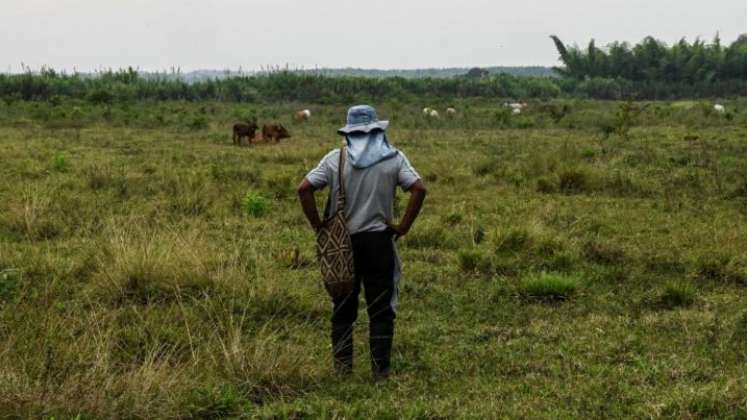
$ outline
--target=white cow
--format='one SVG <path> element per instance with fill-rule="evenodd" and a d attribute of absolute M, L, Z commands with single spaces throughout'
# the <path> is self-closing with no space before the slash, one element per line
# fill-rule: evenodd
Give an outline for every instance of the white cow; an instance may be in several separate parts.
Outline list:
<path fill-rule="evenodd" d="M 519 103 L 520 102 L 507 103 L 509 102 L 504 102 L 503 106 L 509 108 L 511 108 L 513 114 L 519 114 L 521 113 L 523 109 L 527 107 L 527 104 L 523 102 Z"/>
<path fill-rule="evenodd" d="M 305 110 L 297 111 L 294 115 L 294 119 L 297 121 L 305 121 L 311 118 L 311 111 L 308 109 L 303 109 Z"/>
<path fill-rule="evenodd" d="M 725 113 L 725 107 L 721 104 L 715 104 L 713 107 L 714 111 L 715 111 L 718 113 Z"/>
<path fill-rule="evenodd" d="M 446 110 L 447 115 L 451 115 L 452 116 L 457 114 L 457 110 L 453 107 L 448 107 Z"/>
<path fill-rule="evenodd" d="M 430 109 L 429 116 L 429 117 L 434 118 L 439 118 L 439 114 L 437 110 L 433 109 Z"/>
<path fill-rule="evenodd" d="M 429 116 L 432 109 L 428 107 L 425 107 L 422 112 L 425 116 Z"/>

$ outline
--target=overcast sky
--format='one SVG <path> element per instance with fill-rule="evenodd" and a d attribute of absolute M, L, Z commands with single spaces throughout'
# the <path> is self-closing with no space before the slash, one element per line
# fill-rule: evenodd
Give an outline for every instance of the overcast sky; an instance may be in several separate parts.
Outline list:
<path fill-rule="evenodd" d="M 671 43 L 682 37 L 711 39 L 719 31 L 724 42 L 730 42 L 747 29 L 747 0 L 393 0 L 81 0 L 0 0 L 0 71 L 19 71 L 23 62 L 35 70 L 45 64 L 57 69 L 86 71 L 131 66 L 146 70 L 167 70 L 174 66 L 186 71 L 197 69 L 258 69 L 264 65 L 287 65 L 304 68 L 327 67 L 399 68 L 540 65 L 555 65 L 558 56 L 548 35 L 557 34 L 564 42 L 584 44 L 594 37 L 601 46 L 615 40 L 638 41 L 649 34 Z"/>

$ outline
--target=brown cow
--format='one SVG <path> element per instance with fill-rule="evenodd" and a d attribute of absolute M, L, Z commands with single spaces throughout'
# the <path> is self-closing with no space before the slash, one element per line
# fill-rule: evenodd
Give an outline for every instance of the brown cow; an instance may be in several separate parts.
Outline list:
<path fill-rule="evenodd" d="M 275 140 L 275 142 L 279 142 L 282 139 L 291 137 L 290 133 L 288 132 L 286 128 L 279 124 L 273 124 L 269 125 L 264 125 L 262 129 L 262 136 L 265 141 Z"/>
<path fill-rule="evenodd" d="M 247 142 L 250 146 L 252 140 L 255 136 L 256 131 L 258 128 L 257 124 L 253 122 L 249 123 L 238 123 L 234 124 L 233 129 L 233 145 L 241 145 L 242 137 L 247 137 Z"/>

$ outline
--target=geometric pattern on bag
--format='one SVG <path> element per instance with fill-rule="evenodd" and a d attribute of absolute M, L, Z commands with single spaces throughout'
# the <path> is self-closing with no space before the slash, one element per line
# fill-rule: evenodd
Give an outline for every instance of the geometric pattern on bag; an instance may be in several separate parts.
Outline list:
<path fill-rule="evenodd" d="M 335 212 L 331 217 L 325 220 L 317 232 L 316 244 L 317 254 L 320 264 L 323 283 L 329 295 L 334 299 L 345 297 L 352 292 L 354 284 L 354 262 L 351 238 L 344 213 L 346 200 L 343 173 L 345 161 L 346 150 L 344 146 L 340 149 L 340 158 L 338 166 L 338 192 Z"/>

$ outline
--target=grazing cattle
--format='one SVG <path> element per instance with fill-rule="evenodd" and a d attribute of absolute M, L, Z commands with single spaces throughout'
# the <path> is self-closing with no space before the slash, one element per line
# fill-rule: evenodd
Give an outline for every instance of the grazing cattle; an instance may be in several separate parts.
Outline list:
<path fill-rule="evenodd" d="M 274 140 L 272 141 L 278 142 L 282 139 L 291 137 L 290 133 L 288 132 L 286 128 L 279 124 L 272 124 L 268 125 L 264 125 L 262 129 L 262 136 L 265 141 Z"/>
<path fill-rule="evenodd" d="M 255 137 L 256 130 L 258 129 L 257 123 L 252 122 L 248 123 L 238 123 L 234 124 L 233 129 L 233 145 L 241 145 L 242 138 L 245 137 L 247 138 L 247 144 L 251 144 L 252 139 Z"/>
<path fill-rule="evenodd" d="M 456 115 L 457 113 L 456 109 L 453 107 L 448 107 L 446 110 L 447 115 L 452 116 Z"/>
<path fill-rule="evenodd" d="M 305 110 L 297 111 L 294 115 L 294 119 L 299 122 L 307 121 L 311 116 L 311 111 L 307 109 L 303 109 Z"/>
<path fill-rule="evenodd" d="M 438 111 L 434 109 L 430 109 L 430 110 L 429 114 L 428 114 L 430 118 L 439 118 L 440 115 L 439 115 Z"/>
<path fill-rule="evenodd" d="M 724 106 L 720 104 L 715 104 L 713 107 L 714 111 L 715 111 L 718 113 L 725 113 L 725 111 L 726 111 Z"/>
<path fill-rule="evenodd" d="M 519 103 L 517 102 L 509 103 L 507 102 L 503 104 L 504 107 L 511 108 L 513 114 L 519 114 L 521 113 L 523 109 L 527 107 L 527 104 L 523 102 Z"/>
<path fill-rule="evenodd" d="M 425 107 L 422 112 L 423 112 L 423 115 L 428 116 L 429 116 L 432 109 L 429 107 Z"/>

